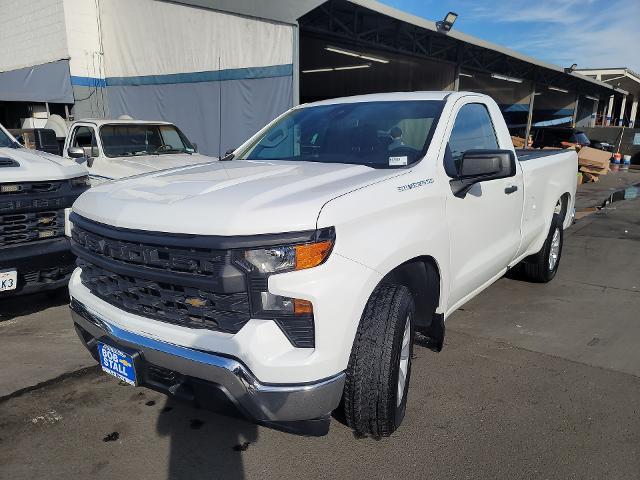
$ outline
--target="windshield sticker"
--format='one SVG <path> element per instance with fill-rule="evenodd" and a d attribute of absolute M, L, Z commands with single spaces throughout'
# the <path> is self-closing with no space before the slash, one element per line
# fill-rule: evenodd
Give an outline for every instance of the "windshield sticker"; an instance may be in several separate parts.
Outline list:
<path fill-rule="evenodd" d="M 389 166 L 406 166 L 408 163 L 408 157 L 406 156 L 398 156 L 396 157 L 389 157 Z"/>
<path fill-rule="evenodd" d="M 409 184 L 396 187 L 398 191 L 401 192 L 405 191 L 424 186 L 429 184 L 433 184 L 434 183 L 434 179 L 432 178 L 431 178 L 419 181 Z"/>

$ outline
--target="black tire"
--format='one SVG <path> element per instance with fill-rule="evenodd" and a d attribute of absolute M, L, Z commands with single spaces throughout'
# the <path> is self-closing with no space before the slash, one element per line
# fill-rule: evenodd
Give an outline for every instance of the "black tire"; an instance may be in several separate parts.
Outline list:
<path fill-rule="evenodd" d="M 551 281 L 555 276 L 559 266 L 562 252 L 563 242 L 563 227 L 560 215 L 554 214 L 551 224 L 549 233 L 541 250 L 536 254 L 526 259 L 522 265 L 522 272 L 526 279 L 534 282 L 545 283 Z M 554 236 L 558 231 L 559 239 L 559 248 L 553 268 L 550 268 L 550 257 L 552 253 L 552 247 Z"/>
<path fill-rule="evenodd" d="M 346 422 L 357 434 L 378 437 L 390 436 L 400 425 L 405 415 L 413 349 L 415 307 L 411 293 L 406 287 L 393 284 L 380 284 L 374 291 L 368 301 L 361 319 L 352 350 L 347 370 L 344 394 L 344 410 Z M 409 347 L 404 386 L 401 400 L 398 404 L 400 361 L 407 318 L 409 322 Z"/>

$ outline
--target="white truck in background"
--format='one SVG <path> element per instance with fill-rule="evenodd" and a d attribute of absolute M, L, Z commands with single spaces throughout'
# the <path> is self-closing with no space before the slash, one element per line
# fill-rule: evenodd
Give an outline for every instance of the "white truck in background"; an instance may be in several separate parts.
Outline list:
<path fill-rule="evenodd" d="M 70 125 L 63 149 L 63 155 L 67 158 L 72 158 L 86 167 L 93 185 L 107 181 L 165 169 L 213 161 L 218 159 L 197 153 L 197 147 L 193 145 L 180 129 L 171 123 L 158 121 L 145 121 L 129 119 L 108 120 L 102 119 L 87 119 L 76 121 Z"/>
<path fill-rule="evenodd" d="M 427 335 L 436 351 L 442 348 L 447 317 L 514 267 L 535 282 L 550 282 L 559 267 L 564 229 L 571 225 L 576 186 L 577 156 L 574 150 L 516 153 L 498 105 L 488 96 L 463 92 L 413 92 L 334 99 L 296 107 L 276 119 L 221 162 L 179 168 L 99 186 L 82 195 L 73 206 L 72 244 L 80 263 L 70 282 L 72 316 L 81 340 L 107 372 L 133 385 L 144 385 L 177 397 L 201 401 L 225 397 L 255 422 L 318 434 L 327 433 L 330 413 L 342 403 L 347 424 L 359 433 L 378 437 L 391 434 L 403 420 L 407 401 L 415 329 Z"/>
<path fill-rule="evenodd" d="M 19 294 L 65 291 L 71 274 L 75 267 L 75 257 L 70 250 L 68 215 L 76 198 L 89 187 L 89 180 L 85 170 L 74 162 L 52 154 L 22 147 L 10 133 L 0 126 L 0 299 Z"/>

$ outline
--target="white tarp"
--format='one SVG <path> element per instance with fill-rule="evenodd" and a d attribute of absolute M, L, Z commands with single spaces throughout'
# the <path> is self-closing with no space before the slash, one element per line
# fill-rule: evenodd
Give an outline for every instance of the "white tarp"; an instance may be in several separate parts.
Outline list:
<path fill-rule="evenodd" d="M 285 25 L 209 10 L 154 0 L 101 0 L 100 13 L 106 77 L 131 77 L 212 71 L 289 64 L 293 64 L 293 26 Z"/>

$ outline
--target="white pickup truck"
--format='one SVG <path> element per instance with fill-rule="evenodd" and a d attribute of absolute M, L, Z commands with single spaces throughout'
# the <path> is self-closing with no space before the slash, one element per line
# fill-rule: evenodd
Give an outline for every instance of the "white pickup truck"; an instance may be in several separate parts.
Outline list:
<path fill-rule="evenodd" d="M 87 168 L 93 186 L 107 181 L 170 168 L 208 162 L 217 159 L 196 153 L 197 149 L 177 127 L 171 123 L 158 121 L 145 121 L 129 119 L 108 120 L 100 119 L 87 119 L 74 122 L 70 127 L 63 149 L 64 156 L 75 160 Z"/>
<path fill-rule="evenodd" d="M 0 125 L 0 306 L 4 297 L 44 291 L 55 293 L 65 290 L 75 265 L 75 258 L 71 252 L 67 219 L 73 202 L 89 185 L 89 180 L 83 168 L 76 163 L 45 152 L 24 148 Z"/>
<path fill-rule="evenodd" d="M 577 158 L 574 150 L 516 154 L 498 105 L 486 95 L 460 92 L 418 92 L 371 95 L 330 100 L 296 107 L 275 120 L 220 162 L 156 173 L 93 188 L 74 202 L 72 242 L 80 263 L 70 282 L 72 315 L 81 339 L 107 372 L 131 384 L 144 385 L 178 396 L 195 399 L 226 397 L 255 422 L 320 434 L 328 429 L 329 415 L 342 402 L 346 421 L 359 434 L 387 436 L 399 426 L 405 414 L 415 329 L 427 335 L 436 351 L 443 347 L 445 318 L 515 266 L 536 283 L 552 280 L 560 262 L 564 229 L 571 225 L 576 185 Z"/>

